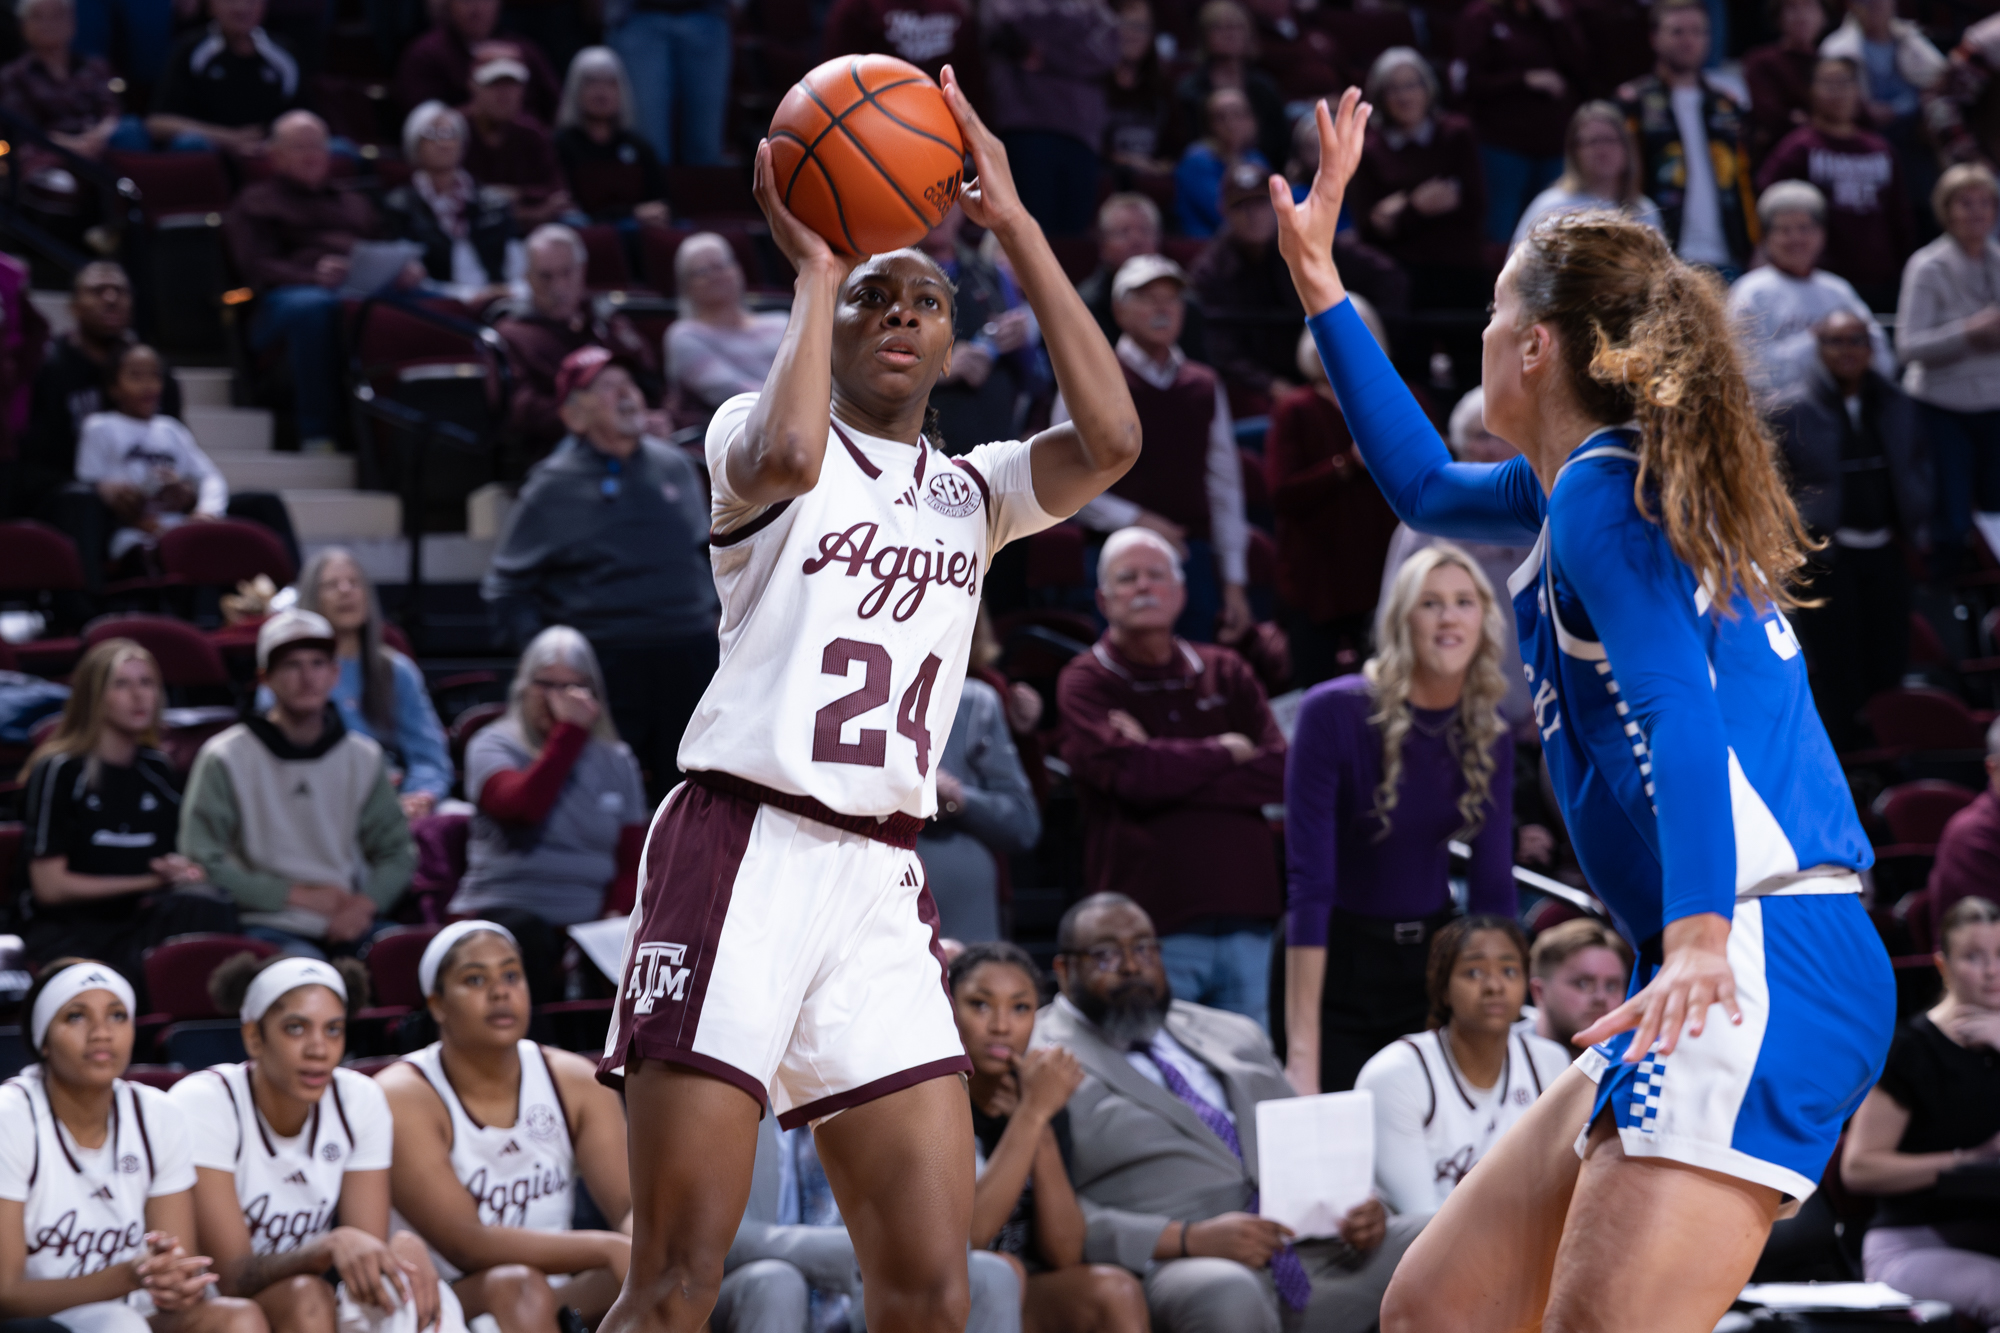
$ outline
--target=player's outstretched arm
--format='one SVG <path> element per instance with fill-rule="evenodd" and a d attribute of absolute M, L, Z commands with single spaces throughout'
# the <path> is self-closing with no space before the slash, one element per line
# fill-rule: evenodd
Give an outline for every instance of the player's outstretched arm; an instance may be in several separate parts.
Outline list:
<path fill-rule="evenodd" d="M 775 504 L 811 490 L 817 481 L 830 429 L 832 326 L 841 286 L 856 261 L 836 254 L 827 242 L 787 209 L 775 185 L 768 141 L 760 143 L 755 164 L 754 192 L 777 245 L 797 271 L 794 300 L 786 332 L 756 404 L 725 460 L 727 483 L 740 499 L 754 504 Z"/>
<path fill-rule="evenodd" d="M 1035 437 L 1031 457 L 1036 502 L 1050 515 L 1069 516 L 1121 477 L 1140 456 L 1141 432 L 1137 414 L 1115 354 L 1060 265 L 1039 226 L 1022 205 L 1013 183 L 1004 147 L 980 119 L 960 89 L 954 70 L 948 64 L 943 71 L 944 92 L 978 173 L 962 192 L 959 203 L 969 219 L 998 236 L 1025 296 L 1038 320 L 1057 383 L 1072 419 Z"/>

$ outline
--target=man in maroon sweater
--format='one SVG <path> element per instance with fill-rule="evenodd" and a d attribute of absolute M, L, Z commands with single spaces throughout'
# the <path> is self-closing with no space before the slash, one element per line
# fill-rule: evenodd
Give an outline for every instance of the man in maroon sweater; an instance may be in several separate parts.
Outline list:
<path fill-rule="evenodd" d="M 1759 191 L 1782 179 L 1808 180 L 1823 192 L 1828 204 L 1823 267 L 1851 282 L 1873 310 L 1895 309 L 1903 267 L 1914 246 L 1913 222 L 1901 164 L 1889 141 L 1860 127 L 1861 79 L 1856 67 L 1845 58 L 1823 57 L 1815 65 L 1811 87 L 1809 122 L 1780 140 L 1759 175 Z"/>
<path fill-rule="evenodd" d="M 1270 931 L 1285 904 L 1264 807 L 1282 801 L 1285 744 L 1252 669 L 1230 648 L 1191 644 L 1172 632 L 1184 598 L 1179 561 L 1167 540 L 1149 529 L 1129 528 L 1110 537 L 1100 558 L 1098 604 L 1111 627 L 1095 646 L 1063 668 L 1056 697 L 1065 728 L 1060 755 L 1070 765 L 1084 806 L 1086 889 L 1124 893 L 1140 903 L 1156 922 L 1175 996 L 1266 1021 Z"/>
<path fill-rule="evenodd" d="M 530 69 L 512 54 L 511 46 L 496 44 L 481 47 L 480 59 L 471 76 L 471 99 L 462 109 L 469 128 L 463 167 L 481 187 L 504 192 L 511 202 L 517 226 L 524 232 L 559 217 L 573 208 L 548 129 L 522 110 Z"/>
<path fill-rule="evenodd" d="M 1942 832 L 1926 892 L 1931 938 L 1936 939 L 1935 925 L 1958 900 L 1974 895 L 1991 898 L 2000 893 L 2000 721 L 1988 729 L 1986 766 L 1990 784 L 1972 803 L 1952 816 Z"/>
<path fill-rule="evenodd" d="M 403 114 L 429 99 L 455 106 L 464 95 L 475 63 L 475 48 L 495 40 L 501 13 L 501 0 L 445 0 L 433 8 L 438 20 L 434 28 L 410 43 L 399 61 L 394 84 L 395 100 Z M 540 49 L 531 41 L 506 38 L 511 53 L 528 68 L 527 106 L 544 124 L 553 122 L 561 89 Z"/>

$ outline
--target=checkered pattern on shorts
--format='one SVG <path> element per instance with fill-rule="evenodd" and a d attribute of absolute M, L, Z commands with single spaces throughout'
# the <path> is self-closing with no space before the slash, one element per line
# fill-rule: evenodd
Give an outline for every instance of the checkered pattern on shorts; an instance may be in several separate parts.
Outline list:
<path fill-rule="evenodd" d="M 1629 1113 L 1640 1132 L 1651 1133 L 1655 1131 L 1666 1066 L 1664 1058 L 1656 1054 L 1649 1054 L 1638 1065 L 1632 1088 L 1632 1100 Z"/>

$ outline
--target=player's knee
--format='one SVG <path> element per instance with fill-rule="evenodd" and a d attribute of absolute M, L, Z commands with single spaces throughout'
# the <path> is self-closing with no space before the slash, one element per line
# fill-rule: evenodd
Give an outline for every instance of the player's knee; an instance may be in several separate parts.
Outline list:
<path fill-rule="evenodd" d="M 672 1325 L 690 1308 L 706 1313 L 714 1308 L 722 1288 L 724 1251 L 687 1252 L 669 1250 L 651 1278 L 628 1278 L 623 1301 L 635 1304 L 641 1319 Z"/>
<path fill-rule="evenodd" d="M 544 1272 L 526 1265 L 503 1265 L 487 1271 L 486 1280 L 489 1307 L 505 1330 L 554 1328 L 557 1310 L 556 1298 Z"/>
<path fill-rule="evenodd" d="M 201 1308 L 203 1317 L 198 1325 L 202 1333 L 270 1333 L 270 1326 L 263 1310 L 255 1301 L 237 1298 L 219 1298 L 204 1302 Z M 316 1277 L 313 1282 L 328 1292 L 326 1331 L 332 1328 L 331 1289 Z"/>
<path fill-rule="evenodd" d="M 1135 1275 L 1124 1269 L 1113 1265 L 1091 1265 L 1083 1298 L 1094 1314 L 1093 1327 L 1109 1333 L 1122 1333 L 1126 1330 L 1145 1329 L 1147 1320 L 1147 1309 L 1143 1287 Z"/>
<path fill-rule="evenodd" d="M 887 1281 L 871 1282 L 867 1289 L 870 1324 L 936 1333 L 957 1333 L 965 1328 L 976 1302 L 981 1307 L 1019 1309 L 1024 1285 L 1012 1267 L 1000 1256 L 987 1251 L 974 1251 L 966 1265 L 950 1264 L 924 1276 L 892 1275 Z"/>
<path fill-rule="evenodd" d="M 333 1286 L 318 1275 L 303 1274 L 282 1280 L 278 1285 L 285 1313 L 284 1326 L 278 1333 L 334 1333 L 337 1313 L 337 1300 Z M 228 1333 L 241 1333 L 232 1327 Z"/>

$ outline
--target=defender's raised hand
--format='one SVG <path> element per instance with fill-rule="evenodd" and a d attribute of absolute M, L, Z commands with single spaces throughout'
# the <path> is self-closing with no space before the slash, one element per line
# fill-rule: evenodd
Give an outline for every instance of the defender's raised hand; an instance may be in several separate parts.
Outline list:
<path fill-rule="evenodd" d="M 1270 176 L 1269 188 L 1278 223 L 1278 243 L 1308 315 L 1320 314 L 1346 297 L 1333 260 L 1333 245 L 1346 189 L 1361 160 L 1367 122 L 1373 108 L 1361 100 L 1360 89 L 1350 88 L 1341 98 L 1336 112 L 1323 100 L 1315 107 L 1319 139 L 1319 165 L 1306 198 L 1294 204 L 1290 185 L 1282 175 Z"/>

